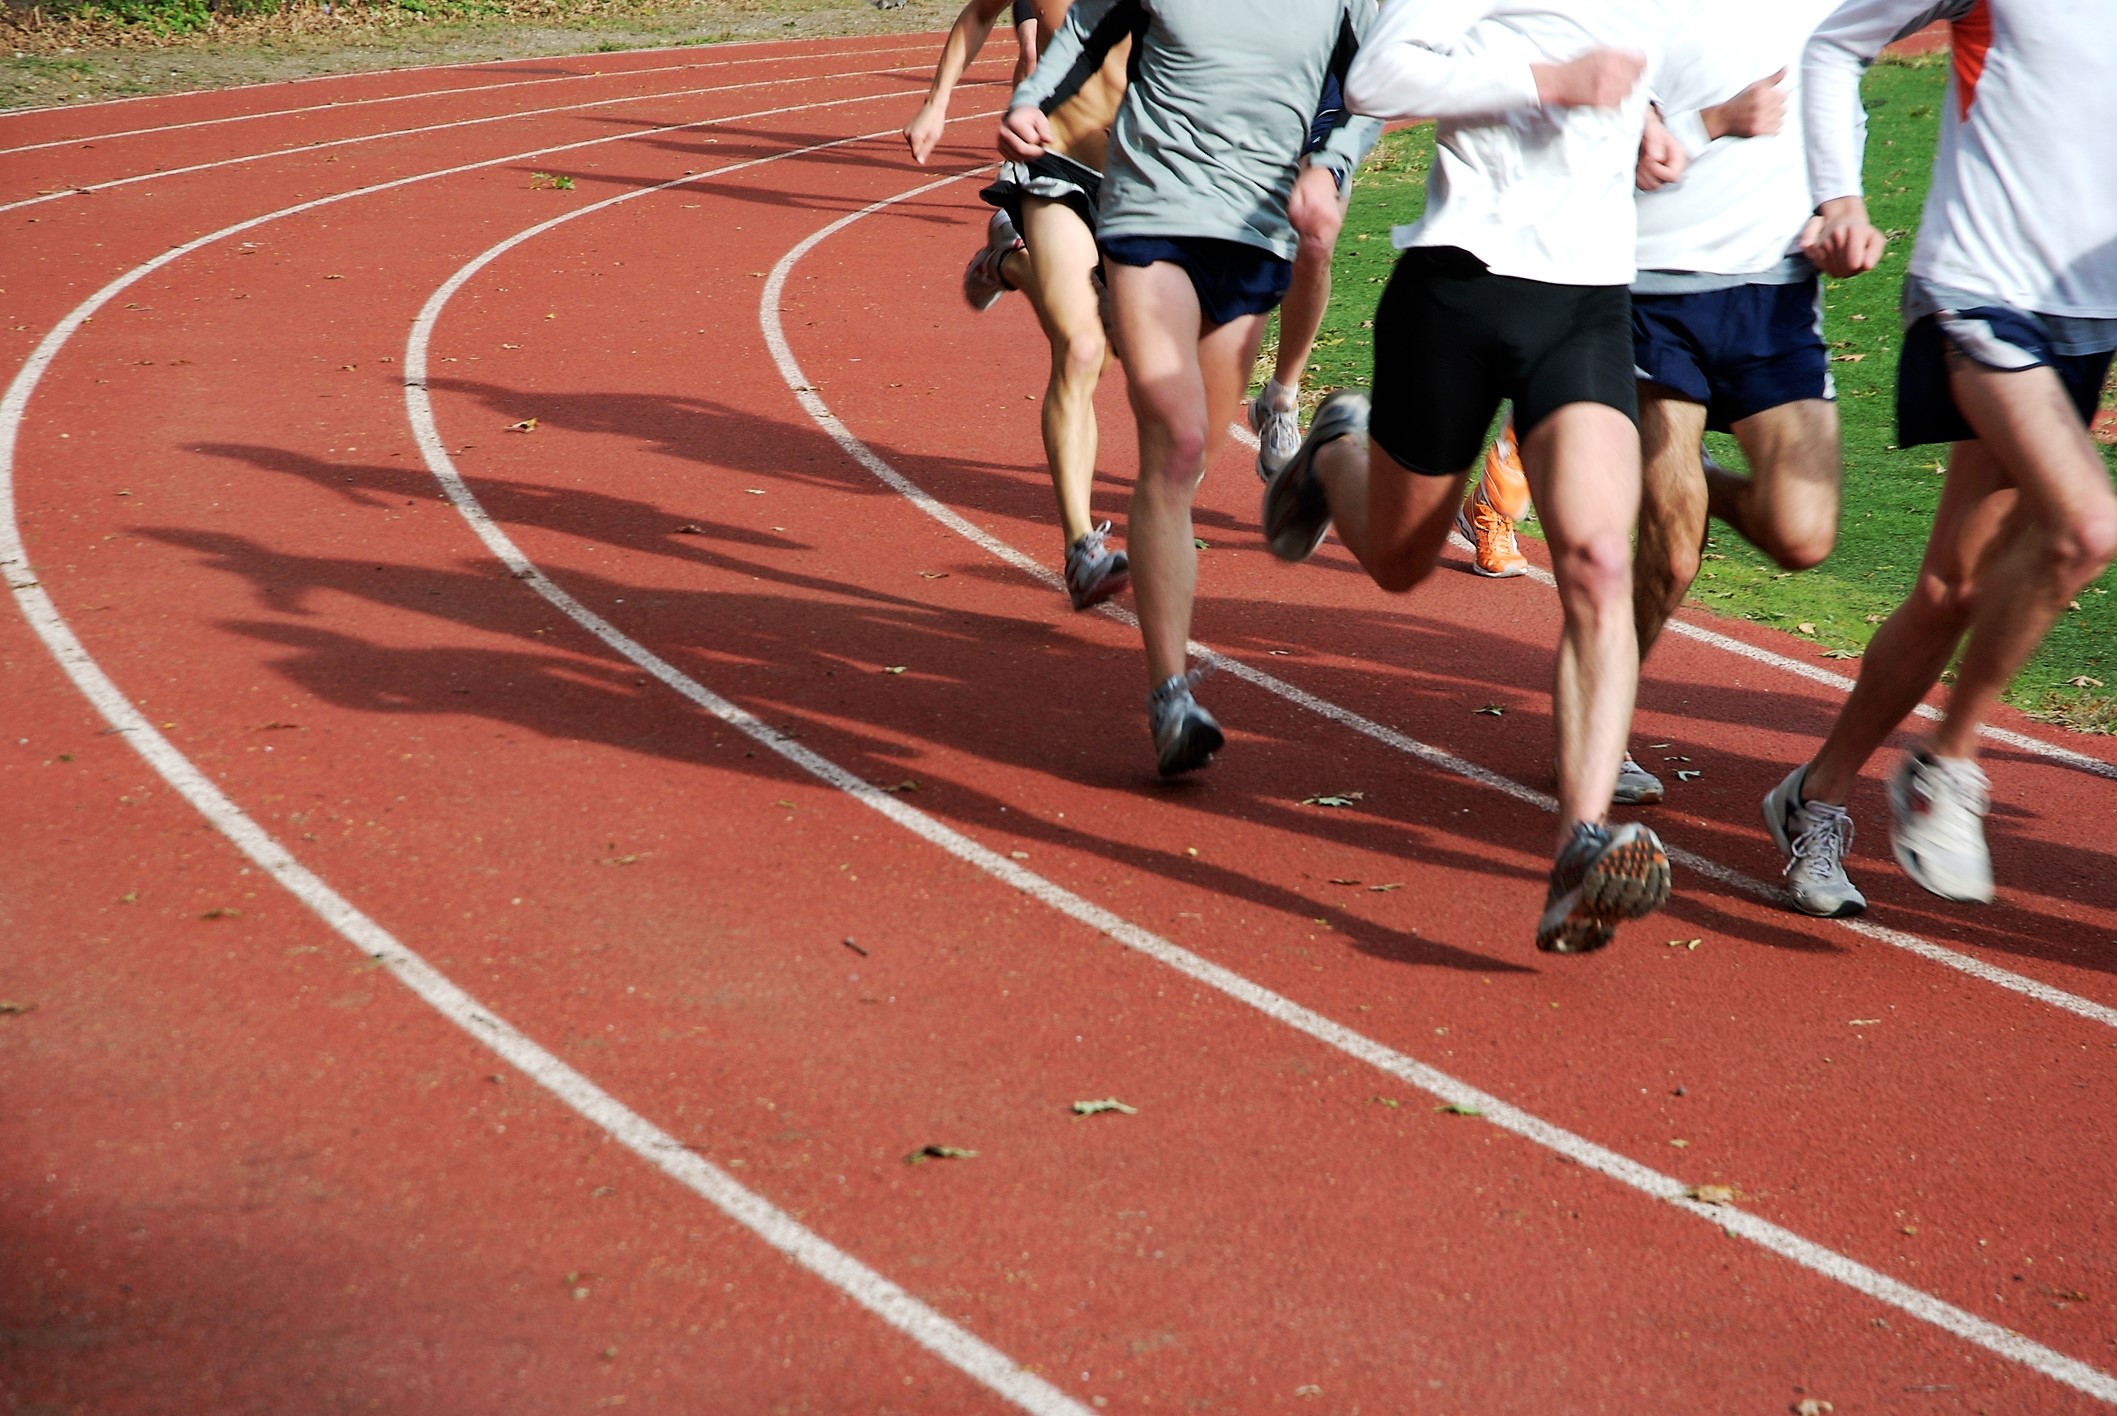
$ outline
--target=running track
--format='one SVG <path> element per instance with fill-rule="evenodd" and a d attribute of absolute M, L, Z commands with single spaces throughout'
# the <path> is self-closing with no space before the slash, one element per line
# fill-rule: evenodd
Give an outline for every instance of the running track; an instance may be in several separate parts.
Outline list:
<path fill-rule="evenodd" d="M 1876 903 L 1858 930 L 1779 910 L 1755 801 L 1826 725 L 1839 690 L 1780 667 L 1814 648 L 1746 625 L 1667 640 L 1648 671 L 1636 740 L 1673 787 L 1655 822 L 1686 854 L 1676 903 L 1594 959 L 1547 960 L 1527 943 L 1547 852 L 1549 590 L 1448 572 L 1404 602 L 1376 594 L 1335 546 L 1298 571 L 1262 552 L 1246 450 L 1231 443 L 1202 490 L 1199 637 L 1227 660 L 1204 694 L 1232 730 L 1222 761 L 1192 782 L 1152 780 L 1135 633 L 1117 616 L 1064 614 L 1036 433 L 1041 346 L 1020 301 L 972 317 L 957 296 L 1000 59 L 961 94 L 952 141 L 922 173 L 890 134 L 916 101 L 933 37 L 618 55 L 368 76 L 0 117 L 1 560 L 20 614 L 0 624 L 7 831 L 1 915 L 0 1116 L 0 1383 L 13 1411 L 174 1411 L 1615 1411 L 2087 1411 L 2117 1402 L 2117 1219 L 2108 1182 L 2117 1015 L 2107 759 L 2042 755 L 2035 723 L 1991 752 L 2002 901 L 1978 911 L 1924 898 L 1888 864 L 1878 779 L 1861 794 L 1855 872 Z M 1122 526 L 1132 438 L 1113 371 L 1099 503 Z M 1694 1183 L 1737 1188 L 1733 1209 L 1684 1198 Z M 1104 1097 L 1138 1110 L 1077 1119 L 1070 1104 Z M 903 1163 L 928 1144 L 977 1156 Z"/>

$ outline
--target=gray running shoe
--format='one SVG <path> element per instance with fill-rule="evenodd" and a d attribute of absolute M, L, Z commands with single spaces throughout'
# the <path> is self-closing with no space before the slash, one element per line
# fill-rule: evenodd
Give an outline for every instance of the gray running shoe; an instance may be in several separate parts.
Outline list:
<path fill-rule="evenodd" d="M 1022 248 L 1023 243 L 1006 211 L 995 210 L 989 220 L 986 244 L 970 260 L 963 275 L 963 292 L 967 303 L 976 311 L 987 311 L 1011 288 L 1006 284 L 1002 270 L 1003 259 L 1014 250 Z"/>
<path fill-rule="evenodd" d="M 1801 790 L 1807 768 L 1806 764 L 1794 770 L 1762 800 L 1764 821 L 1786 862 L 1783 870 L 1793 902 L 1802 913 L 1825 918 L 1851 917 L 1864 911 L 1868 901 L 1847 876 L 1843 863 L 1854 839 L 1853 822 L 1844 807 L 1803 800 Z"/>
<path fill-rule="evenodd" d="M 1248 423 L 1259 442 L 1256 469 L 1260 480 L 1267 482 L 1299 451 L 1302 440 L 1296 411 L 1280 411 L 1268 403 L 1261 393 L 1248 404 Z"/>
<path fill-rule="evenodd" d="M 1660 780 L 1637 763 L 1628 750 L 1620 764 L 1613 793 L 1613 803 L 1621 805 L 1643 805 L 1656 804 L 1664 800 L 1664 787 Z"/>
<path fill-rule="evenodd" d="M 1262 502 L 1263 531 L 1272 554 L 1283 561 L 1298 562 L 1310 557 L 1329 529 L 1330 519 L 1328 500 L 1312 469 L 1318 449 L 1343 436 L 1366 433 L 1370 411 L 1369 399 L 1357 390 L 1341 390 L 1330 395 L 1316 410 L 1308 434 L 1289 462 L 1268 480 Z"/>
<path fill-rule="evenodd" d="M 1198 672 L 1170 677 L 1151 693 L 1149 703 L 1150 726 L 1158 758 L 1158 770 L 1163 777 L 1176 776 L 1205 766 L 1224 743 L 1224 735 L 1214 716 L 1195 702 L 1191 691 Z"/>
<path fill-rule="evenodd" d="M 1922 888 L 1944 899 L 1988 904 L 1994 897 L 1993 872 L 1981 822 L 1989 807 L 1989 781 L 1975 762 L 1916 754 L 1907 757 L 1888 785 L 1892 813 L 1891 843 L 1898 862 Z"/>
<path fill-rule="evenodd" d="M 1536 948 L 1554 953 L 1582 953 L 1596 951 L 1611 942 L 1617 921 L 1641 917 L 1663 906 L 1671 891 L 1671 872 L 1665 849 L 1651 830 L 1632 822 L 1615 829 L 1583 822 L 1575 825 L 1573 836 L 1561 850 L 1551 870 L 1546 907 L 1537 927 Z"/>
<path fill-rule="evenodd" d="M 1129 579 L 1128 557 L 1123 551 L 1107 551 L 1104 543 L 1112 524 L 1106 520 L 1077 539 L 1068 549 L 1065 562 L 1065 581 L 1074 611 L 1084 611 L 1111 598 L 1125 589 Z"/>

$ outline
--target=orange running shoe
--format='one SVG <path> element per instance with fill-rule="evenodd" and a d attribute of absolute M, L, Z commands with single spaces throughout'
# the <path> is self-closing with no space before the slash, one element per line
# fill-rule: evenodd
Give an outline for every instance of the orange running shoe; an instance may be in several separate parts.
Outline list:
<path fill-rule="evenodd" d="M 1510 417 L 1486 452 L 1484 476 L 1481 484 L 1488 502 L 1512 523 L 1520 523 L 1530 508 L 1529 490 Z"/>
<path fill-rule="evenodd" d="M 1526 574 L 1529 562 L 1518 548 L 1513 522 L 1485 497 L 1490 475 L 1467 495 L 1456 519 L 1457 531 L 1471 544 L 1474 551 L 1473 568 L 1477 574 L 1491 578 L 1512 578 Z"/>

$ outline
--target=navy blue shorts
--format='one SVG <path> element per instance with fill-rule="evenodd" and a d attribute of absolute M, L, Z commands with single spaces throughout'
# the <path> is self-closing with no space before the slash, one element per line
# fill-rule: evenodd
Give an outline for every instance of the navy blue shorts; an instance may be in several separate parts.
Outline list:
<path fill-rule="evenodd" d="M 1814 276 L 1789 284 L 1748 284 L 1689 294 L 1633 294 L 1631 322 L 1636 376 L 1707 408 L 1707 428 L 1725 433 L 1736 422 L 1786 403 L 1835 397 L 1822 332 L 1819 282 Z"/>
<path fill-rule="evenodd" d="M 2112 350 L 2083 354 L 2065 354 L 2054 349 L 2051 331 L 2037 315 L 2002 306 L 1987 306 L 1923 316 L 1906 331 L 1898 367 L 1897 390 L 1897 440 L 1900 447 L 1973 440 L 1978 436 L 1954 404 L 1944 348 L 1951 344 L 1979 365 L 2004 373 L 2049 366 L 2057 375 L 2085 424 L 2092 423 L 2112 361 Z"/>
<path fill-rule="evenodd" d="M 1143 268 L 1163 261 L 1183 268 L 1195 290 L 1207 324 L 1220 326 L 1244 316 L 1267 313 L 1279 305 L 1291 282 L 1292 264 L 1268 250 L 1241 242 L 1201 237 L 1118 236 L 1101 239 L 1099 246 L 1106 259 L 1121 265 Z"/>

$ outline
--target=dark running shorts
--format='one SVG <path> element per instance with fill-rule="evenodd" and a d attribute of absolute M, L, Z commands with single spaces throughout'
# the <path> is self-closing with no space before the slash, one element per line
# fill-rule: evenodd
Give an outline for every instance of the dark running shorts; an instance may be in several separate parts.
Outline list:
<path fill-rule="evenodd" d="M 1094 169 L 1057 153 L 1047 152 L 1028 163 L 1003 162 L 997 179 L 979 192 L 984 201 L 1007 212 L 1018 233 L 1023 229 L 1022 199 L 1033 196 L 1060 202 L 1075 210 L 1092 234 L 1098 225 L 1097 206 L 1102 175 Z"/>
<path fill-rule="evenodd" d="M 1030 0 L 1013 0 L 1012 11 L 1012 23 L 1017 28 L 1038 18 Z"/>
<path fill-rule="evenodd" d="M 1633 294 L 1631 328 L 1637 377 L 1707 407 L 1707 428 L 1723 432 L 1750 416 L 1792 402 L 1835 397 L 1822 333 L 1819 279 L 1813 276 L 1789 284 L 1748 284 L 1693 294 Z"/>
<path fill-rule="evenodd" d="M 1102 239 L 1100 246 L 1106 260 L 1133 267 L 1145 267 L 1162 261 L 1182 267 L 1194 287 L 1206 322 L 1217 327 L 1247 315 L 1267 313 L 1283 299 L 1291 280 L 1292 263 L 1265 249 L 1245 243 L 1215 238 L 1126 236 Z"/>
<path fill-rule="evenodd" d="M 1371 440 L 1399 464 L 1422 475 L 1455 476 L 1475 463 L 1502 399 L 1512 399 L 1518 441 L 1558 408 L 1577 402 L 1603 403 L 1638 421 L 1628 291 L 1625 286 L 1567 286 L 1493 274 L 1474 256 L 1456 247 L 1413 248 L 1402 253 L 1376 312 Z"/>
<path fill-rule="evenodd" d="M 2112 350 L 2079 354 L 2059 353 L 2046 323 L 2034 314 L 1998 305 L 1929 314 L 1915 321 L 1905 334 L 1897 375 L 1897 433 L 1899 447 L 1972 440 L 1978 436 L 1953 402 L 1944 348 L 1950 343 L 1976 363 L 1997 371 L 2017 371 L 2044 366 L 2056 373 L 2084 423 L 2092 423 L 2112 361 Z"/>

